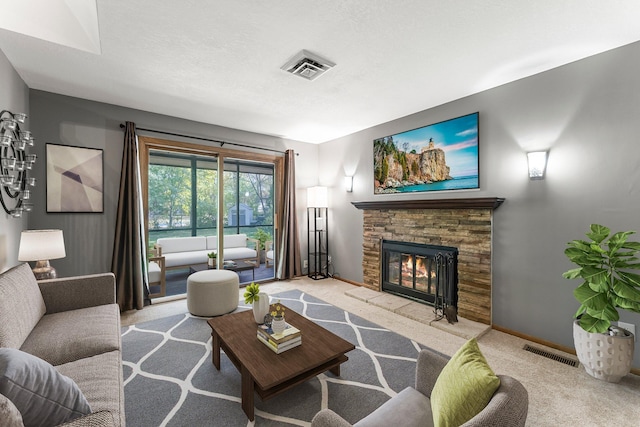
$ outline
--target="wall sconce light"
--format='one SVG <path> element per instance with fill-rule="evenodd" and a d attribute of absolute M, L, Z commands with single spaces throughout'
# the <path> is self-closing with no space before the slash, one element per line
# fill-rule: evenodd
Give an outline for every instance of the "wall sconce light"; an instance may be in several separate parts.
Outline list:
<path fill-rule="evenodd" d="M 0 202 L 6 213 L 16 218 L 21 217 L 22 213 L 31 211 L 34 205 L 28 201 L 31 197 L 30 187 L 35 186 L 36 180 L 27 176 L 36 160 L 36 154 L 28 154 L 27 149 L 35 144 L 30 131 L 20 129 L 20 124 L 24 123 L 27 116 L 22 113 L 13 113 L 4 109 L 0 113 L 0 188 Z"/>
<path fill-rule="evenodd" d="M 36 261 L 36 266 L 32 269 L 37 280 L 57 278 L 57 271 L 50 265 L 49 260 L 64 258 L 66 255 L 63 234 L 62 230 L 28 230 L 22 232 L 21 235 L 18 258 L 19 261 Z"/>
<path fill-rule="evenodd" d="M 353 176 L 345 176 L 344 180 L 345 188 L 346 192 L 352 192 L 353 190 Z"/>
<path fill-rule="evenodd" d="M 536 152 L 527 152 L 529 176 L 530 180 L 540 180 L 544 179 L 544 175 L 546 170 L 548 151 L 540 151 Z"/>
<path fill-rule="evenodd" d="M 327 188 L 320 186 L 315 186 L 307 189 L 307 207 L 311 207 L 326 208 L 328 207 Z"/>

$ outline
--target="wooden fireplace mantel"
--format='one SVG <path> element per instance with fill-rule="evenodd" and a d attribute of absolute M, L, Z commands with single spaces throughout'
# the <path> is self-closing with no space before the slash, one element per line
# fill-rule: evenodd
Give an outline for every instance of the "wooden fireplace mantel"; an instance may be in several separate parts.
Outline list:
<path fill-rule="evenodd" d="M 362 210 L 373 209 L 490 209 L 495 210 L 504 202 L 505 198 L 489 197 L 484 198 L 468 198 L 446 199 L 418 200 L 395 200 L 369 201 L 351 202 L 355 207 Z"/>

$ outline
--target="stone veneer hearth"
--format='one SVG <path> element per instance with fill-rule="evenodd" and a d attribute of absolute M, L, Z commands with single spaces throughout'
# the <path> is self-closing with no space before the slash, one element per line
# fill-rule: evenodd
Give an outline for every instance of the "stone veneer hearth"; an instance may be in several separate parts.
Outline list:
<path fill-rule="evenodd" d="M 492 280 L 491 273 L 492 227 L 493 210 L 505 200 L 500 198 L 468 198 L 466 199 L 378 201 L 372 202 L 353 202 L 354 206 L 363 210 L 363 280 L 366 287 L 380 291 L 380 256 L 382 239 L 457 247 L 459 251 L 458 260 L 459 290 L 458 295 L 458 314 L 463 318 L 491 325 L 491 292 Z"/>

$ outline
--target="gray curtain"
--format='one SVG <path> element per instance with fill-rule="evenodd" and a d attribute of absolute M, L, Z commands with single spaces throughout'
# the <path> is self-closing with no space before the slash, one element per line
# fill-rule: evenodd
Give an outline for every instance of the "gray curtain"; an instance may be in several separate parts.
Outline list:
<path fill-rule="evenodd" d="M 142 309 L 145 304 L 150 304 L 146 257 L 146 248 L 144 234 L 138 147 L 135 124 L 131 122 L 126 122 L 125 129 L 123 153 L 114 245 L 111 270 L 115 274 L 117 287 L 116 291 L 117 299 L 121 311 L 136 309 Z"/>
<path fill-rule="evenodd" d="M 288 279 L 302 275 L 300 247 L 298 232 L 298 224 L 296 212 L 295 181 L 295 154 L 293 150 L 288 150 L 285 152 L 284 171 L 283 200 L 283 213 L 280 219 L 281 240 L 278 249 L 278 265 L 276 276 L 279 279 Z"/>

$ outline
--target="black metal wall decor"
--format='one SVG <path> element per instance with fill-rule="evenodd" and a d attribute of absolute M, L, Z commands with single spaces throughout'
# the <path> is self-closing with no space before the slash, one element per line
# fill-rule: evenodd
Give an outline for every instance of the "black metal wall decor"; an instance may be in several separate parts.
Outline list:
<path fill-rule="evenodd" d="M 23 212 L 30 212 L 34 205 L 29 201 L 32 197 L 30 188 L 35 186 L 36 179 L 28 176 L 36 160 L 36 154 L 28 154 L 28 148 L 34 146 L 34 139 L 30 131 L 21 129 L 27 116 L 23 113 L 12 113 L 7 110 L 1 110 L 0 115 L 0 201 L 6 213 L 16 218 L 22 217 Z"/>

